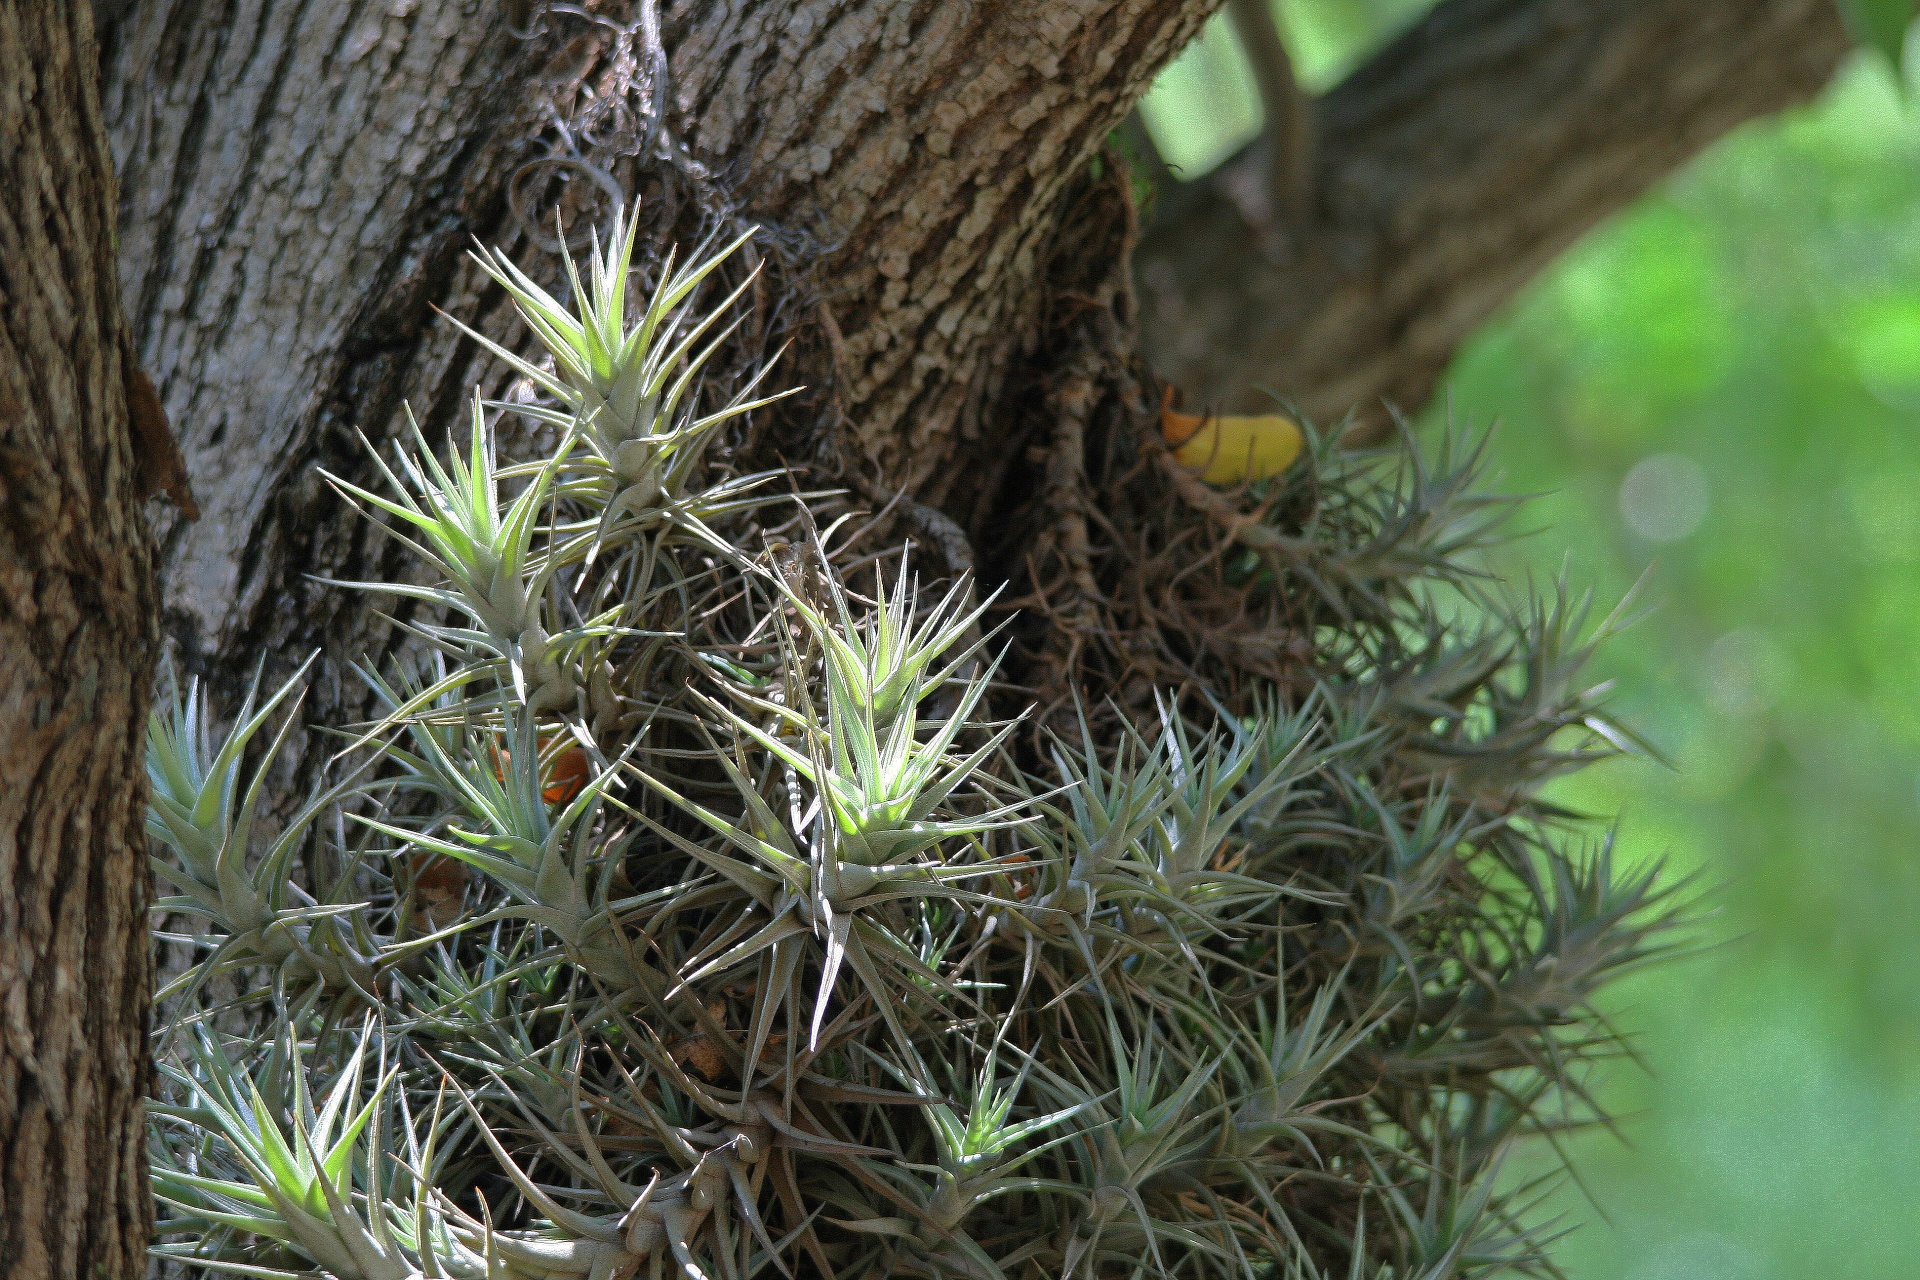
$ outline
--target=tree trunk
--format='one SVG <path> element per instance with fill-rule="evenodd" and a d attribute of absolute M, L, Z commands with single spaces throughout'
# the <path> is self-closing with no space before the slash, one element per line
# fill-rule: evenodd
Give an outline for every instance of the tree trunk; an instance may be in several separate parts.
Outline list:
<path fill-rule="evenodd" d="M 1131 193 L 1099 156 L 1106 136 L 1221 0 L 615 0 L 556 7 L 535 1 L 133 0 L 109 36 L 107 108 L 123 179 L 121 267 L 141 359 L 161 388 L 207 516 L 163 529 L 167 635 L 176 661 L 231 693 L 264 658 L 271 678 L 319 647 L 334 658 L 307 708 L 315 720 L 339 724 L 372 710 L 340 660 L 387 661 L 400 633 L 364 602 L 314 580 L 383 578 L 404 571 L 392 545 L 346 509 L 315 472 L 368 478 L 361 439 L 391 439 L 406 401 L 436 441 L 457 425 L 470 384 L 506 385 L 435 308 L 496 334 L 513 332 L 502 298 L 462 256 L 474 239 L 503 246 L 539 278 L 558 280 L 555 209 L 572 235 L 605 211 L 609 191 L 640 196 L 654 254 L 717 229 L 760 228 L 748 256 L 763 267 L 720 367 L 734 376 L 780 351 L 779 384 L 807 387 L 734 441 L 736 462 L 792 464 L 901 520 L 954 571 L 967 567 L 1048 609 L 1015 674 L 1056 694 L 1064 674 L 1099 649 L 1123 695 L 1221 658 L 1270 663 L 1266 637 L 1128 640 L 1110 602 L 1151 593 L 1124 576 L 1152 547 L 1113 554 L 1130 521 L 1180 501 L 1129 452 L 1157 401 L 1134 364 Z M 1169 198 L 1142 257 L 1156 358 L 1201 401 L 1239 402 L 1250 385 L 1277 385 L 1323 416 L 1383 394 L 1413 408 L 1466 331 L 1577 233 L 1739 119 L 1800 99 L 1829 72 L 1843 46 L 1829 0 L 1451 1 L 1322 104 L 1317 143 L 1297 110 L 1286 125 L 1296 157 L 1312 156 L 1317 231 L 1288 250 L 1228 175 Z M 293 751 L 287 783 L 310 775 L 313 761 Z"/>
<path fill-rule="evenodd" d="M 141 1275 L 150 1227 L 142 1101 L 149 1075 L 146 1035 L 150 985 L 143 745 L 157 637 L 157 591 L 141 502 L 143 480 L 129 432 L 126 337 L 113 255 L 115 206 L 109 151 L 96 91 L 96 53 L 87 7 L 0 0 L 0 1024 L 0 1274 L 13 1279 Z"/>

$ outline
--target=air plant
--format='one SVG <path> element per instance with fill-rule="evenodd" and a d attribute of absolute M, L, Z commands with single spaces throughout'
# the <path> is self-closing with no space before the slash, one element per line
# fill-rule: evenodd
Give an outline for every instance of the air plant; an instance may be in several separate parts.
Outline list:
<path fill-rule="evenodd" d="M 1306 517 L 1248 538 L 1270 583 L 1316 621 L 1296 679 L 1253 691 L 1168 690 L 1133 724 L 1118 707 L 1034 725 L 1001 677 L 1007 655 L 969 581 L 923 587 L 906 553 L 856 557 L 838 534 L 843 496 L 781 493 L 716 447 L 751 412 L 762 370 L 720 395 L 706 374 L 740 290 L 696 309 L 740 242 L 666 268 L 634 306 L 637 222 L 620 217 L 560 298 L 498 252 L 479 259 L 520 311 L 535 350 L 481 341 L 521 379 L 512 400 L 474 403 L 465 440 L 440 453 L 412 426 L 377 489 L 329 477 L 417 557 L 405 581 L 342 584 L 408 599 L 409 656 L 361 674 L 381 715 L 341 726 L 336 778 L 277 830 L 259 817 L 275 750 L 260 735 L 294 733 L 300 679 L 246 701 L 223 738 L 197 690 L 162 703 L 149 738 L 161 926 L 198 916 L 197 951 L 168 988 L 152 1146 L 169 1263 L 238 1275 L 482 1280 L 877 1280 L 893 1274 L 973 1280 L 1382 1280 L 1552 1271 L 1546 1231 L 1495 1175 L 1513 1143 L 1596 1119 L 1587 1076 L 1620 1045 L 1590 1001 L 1609 977 L 1668 950 L 1685 902 L 1656 869 L 1627 870 L 1536 791 L 1553 775 L 1633 745 L 1579 675 L 1591 642 L 1566 591 L 1520 608 L 1483 589 L 1476 558 L 1502 505 L 1473 491 L 1474 450 L 1355 461 L 1321 446 L 1270 484 L 1312 487 Z M 529 419 L 545 452 L 503 458 L 500 414 Z M 240 978 L 238 1000 L 211 995 L 214 974 Z"/>

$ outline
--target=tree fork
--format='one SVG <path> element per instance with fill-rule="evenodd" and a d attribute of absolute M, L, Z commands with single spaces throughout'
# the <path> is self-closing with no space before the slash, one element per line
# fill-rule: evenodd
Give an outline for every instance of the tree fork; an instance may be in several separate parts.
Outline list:
<path fill-rule="evenodd" d="M 122 265 L 140 350 L 177 428 L 206 520 L 165 530 L 168 635 L 184 663 L 232 691 L 261 652 L 287 668 L 312 648 L 381 662 L 395 636 L 376 614 L 312 583 L 307 575 L 365 579 L 394 569 L 388 549 L 312 477 L 317 463 L 350 477 L 365 473 L 357 432 L 381 443 L 409 401 L 433 434 L 456 421 L 462 389 L 486 370 L 434 307 L 496 332 L 509 329 L 499 295 L 460 255 L 476 235 L 552 277 L 551 200 L 562 176 L 590 197 L 612 183 L 640 193 L 660 239 L 686 240 L 721 223 L 763 227 L 757 246 L 782 284 L 764 288 L 741 341 L 798 337 L 781 380 L 813 388 L 776 422 L 769 448 L 861 478 L 870 490 L 955 509 L 959 458 L 990 448 L 1000 433 L 989 420 L 1018 352 L 1036 342 L 1034 312 L 1059 209 L 1112 128 L 1213 9 L 1215 0 L 1079 0 L 1040 9 L 1006 0 L 960 8 L 933 0 L 749 0 L 661 7 L 659 35 L 671 59 L 671 102 L 659 101 L 645 5 L 600 5 L 594 18 L 531 7 L 511 30 L 493 7 L 263 3 L 241 10 L 148 0 L 126 10 L 110 39 L 108 106 L 125 181 Z M 345 721 L 366 708 L 348 682 L 324 677 L 312 714 Z"/>
<path fill-rule="evenodd" d="M 1575 239 L 1742 122 L 1807 101 L 1828 81 L 1851 45 L 1833 0 L 1446 0 L 1319 101 L 1313 180 L 1317 221 L 1310 243 L 1297 244 L 1269 193 L 1267 143 L 1257 141 L 1209 176 L 1168 193 L 1137 254 L 1144 339 L 1155 366 L 1197 401 L 1233 412 L 1261 409 L 1275 391 L 1324 424 L 1357 409 L 1383 426 L 1382 401 L 1413 412 L 1427 401 L 1460 343 Z"/>

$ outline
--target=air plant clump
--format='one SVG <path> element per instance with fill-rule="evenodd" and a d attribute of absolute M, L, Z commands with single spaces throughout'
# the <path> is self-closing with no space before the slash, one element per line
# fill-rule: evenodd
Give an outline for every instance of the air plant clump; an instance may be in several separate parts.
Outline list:
<path fill-rule="evenodd" d="M 473 408 L 469 441 L 440 458 L 416 430 L 370 488 L 332 480 L 419 556 L 425 578 L 341 586 L 412 598 L 420 663 L 360 673 L 387 708 L 377 723 L 343 727 L 336 776 L 279 832 L 255 830 L 261 779 L 296 718 L 297 682 L 239 709 L 224 736 L 197 691 L 163 702 L 148 741 L 162 919 L 198 916 L 195 961 L 167 988 L 151 1141 L 164 1259 L 187 1270 L 261 1277 L 786 1280 L 1443 1277 L 1553 1271 L 1536 1192 L 1497 1181 L 1513 1143 L 1597 1120 L 1588 1076 L 1622 1046 L 1589 1002 L 1605 980 L 1666 950 L 1679 909 L 1657 869 L 1632 871 L 1535 792 L 1542 780 L 1629 744 L 1578 676 L 1591 641 L 1565 591 L 1515 605 L 1468 572 L 1485 508 L 1456 469 L 1314 452 L 1286 485 L 1313 487 L 1318 515 L 1279 533 L 1271 589 L 1314 601 L 1324 620 L 1300 679 L 1233 706 L 1168 691 L 1152 718 L 1111 733 L 1026 725 L 997 675 L 1004 650 L 969 582 L 924 588 L 905 556 L 854 557 L 830 503 L 724 467 L 712 448 L 730 422 L 765 402 L 753 388 L 711 404 L 700 378 L 729 302 L 696 310 L 697 291 L 732 248 L 695 258 L 630 306 L 636 224 L 619 219 L 561 302 L 499 254 L 480 259 L 517 304 L 543 359 L 489 345 L 535 393 Z M 557 435 L 545 457 L 501 459 L 495 424 L 513 413 Z"/>

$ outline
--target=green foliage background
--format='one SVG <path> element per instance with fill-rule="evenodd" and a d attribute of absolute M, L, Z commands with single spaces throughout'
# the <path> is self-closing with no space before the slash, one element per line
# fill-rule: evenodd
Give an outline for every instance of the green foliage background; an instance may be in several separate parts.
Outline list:
<path fill-rule="evenodd" d="M 1899 94 L 1884 60 L 1865 54 L 1811 110 L 1746 129 L 1582 243 L 1460 353 L 1445 388 L 1456 421 L 1500 424 L 1496 448 L 1505 488 L 1546 494 L 1527 511 L 1534 533 L 1507 556 L 1511 573 L 1550 575 L 1567 562 L 1574 578 L 1616 596 L 1644 574 L 1649 616 L 1601 657 L 1624 712 L 1674 764 L 1612 763 L 1564 785 L 1561 797 L 1621 817 L 1622 849 L 1632 857 L 1666 854 L 1723 886 L 1710 952 L 1622 983 L 1611 1009 L 1640 1039 L 1652 1077 L 1617 1071 L 1609 1087 L 1626 1142 L 1598 1133 L 1578 1143 L 1589 1196 L 1569 1186 L 1561 1199 L 1572 1233 L 1559 1252 L 1573 1280 L 1906 1280 L 1920 1233 L 1920 230 L 1920 109 Z M 1257 111 L 1232 39 L 1219 21 L 1158 85 L 1145 111 L 1168 159 L 1200 173 L 1257 127 Z M 1290 42 L 1307 78 L 1320 85 L 1422 5 L 1418 0 L 1317 0 L 1285 7 Z"/>

